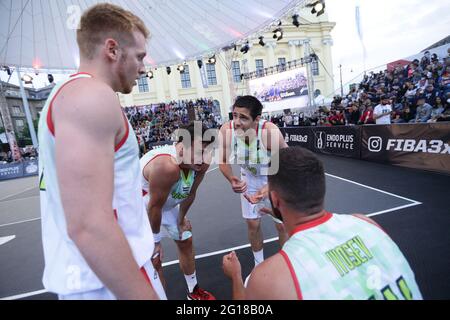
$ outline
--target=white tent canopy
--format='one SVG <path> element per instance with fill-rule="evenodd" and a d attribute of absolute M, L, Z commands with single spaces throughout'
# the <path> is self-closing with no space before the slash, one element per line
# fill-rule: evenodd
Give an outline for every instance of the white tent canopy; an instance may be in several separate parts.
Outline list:
<path fill-rule="evenodd" d="M 288 14 L 292 14 L 301 6 L 310 1 L 303 0 L 138 0 L 108 1 L 131 11 L 141 17 L 152 33 L 152 37 L 148 44 L 148 55 L 145 62 L 149 66 L 165 66 L 203 57 L 219 52 L 222 48 L 240 43 L 274 27 L 278 20 Z M 78 68 L 79 56 L 76 41 L 76 29 L 80 15 L 84 10 L 101 1 L 91 0 L 0 0 L 0 65 L 14 66 L 24 69 L 57 70 L 73 70 Z"/>

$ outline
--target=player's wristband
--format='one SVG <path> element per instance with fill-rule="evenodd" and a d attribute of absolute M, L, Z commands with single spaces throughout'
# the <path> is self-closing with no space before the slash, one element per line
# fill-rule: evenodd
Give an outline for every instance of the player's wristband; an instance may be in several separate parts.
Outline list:
<path fill-rule="evenodd" d="M 161 242 L 161 234 L 160 232 L 156 234 L 154 233 L 153 232 L 154 242 L 157 243 Z"/>

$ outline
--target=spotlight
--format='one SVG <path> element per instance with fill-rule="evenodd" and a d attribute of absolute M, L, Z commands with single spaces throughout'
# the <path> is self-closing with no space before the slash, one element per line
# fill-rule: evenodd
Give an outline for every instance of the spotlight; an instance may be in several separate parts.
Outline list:
<path fill-rule="evenodd" d="M 265 37 L 261 36 L 259 38 L 259 43 L 263 48 L 265 45 L 264 38 Z"/>
<path fill-rule="evenodd" d="M 274 33 L 273 37 L 275 39 L 277 39 L 277 41 L 281 40 L 283 37 L 283 32 L 281 28 L 278 28 L 272 32 Z"/>
<path fill-rule="evenodd" d="M 199 68 L 202 68 L 203 64 L 202 60 L 198 59 L 200 60 L 197 60 L 197 64 Z"/>
<path fill-rule="evenodd" d="M 147 72 L 147 76 L 149 79 L 153 79 L 154 76 L 153 71 L 152 72 L 151 70 Z"/>
<path fill-rule="evenodd" d="M 298 19 L 299 19 L 299 15 L 297 14 L 296 14 L 292 16 L 293 21 L 293 25 L 297 27 L 297 29 L 300 25 L 300 23 Z"/>
<path fill-rule="evenodd" d="M 26 74 L 22 76 L 22 80 L 26 83 L 24 84 L 31 84 L 33 80 L 33 78 L 28 74 Z"/>
<path fill-rule="evenodd" d="M 208 59 L 208 63 L 213 64 L 217 63 L 216 62 L 216 60 L 215 56 L 212 56 L 212 57 Z"/>
<path fill-rule="evenodd" d="M 249 48 L 249 44 L 248 42 L 242 46 L 240 50 L 240 53 L 241 51 L 244 55 L 245 54 L 249 51 L 250 47 Z"/>
<path fill-rule="evenodd" d="M 169 76 L 171 73 L 171 69 L 168 65 L 168 67 L 166 67 L 166 71 Z"/>
<path fill-rule="evenodd" d="M 177 69 L 180 73 L 184 73 L 185 69 L 184 65 L 180 65 L 182 64 L 178 65 Z"/>
<path fill-rule="evenodd" d="M 48 80 L 51 85 L 54 81 L 54 78 L 52 74 L 48 74 Z"/>
<path fill-rule="evenodd" d="M 320 1 L 316 1 L 313 3 L 306 6 L 308 7 L 312 7 L 311 13 L 313 14 L 317 14 L 317 18 L 318 17 L 324 13 L 325 9 L 325 4 L 324 0 L 318 0 Z"/>

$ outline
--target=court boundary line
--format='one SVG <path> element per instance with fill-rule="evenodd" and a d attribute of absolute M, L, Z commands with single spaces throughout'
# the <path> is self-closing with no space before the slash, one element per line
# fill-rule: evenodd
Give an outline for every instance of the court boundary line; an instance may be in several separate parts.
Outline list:
<path fill-rule="evenodd" d="M 0 202 L 2 202 L 2 201 L 14 196 L 19 195 L 24 192 L 29 191 L 33 189 L 37 188 L 37 186 L 32 186 L 34 187 L 29 187 L 24 189 L 23 191 L 17 192 L 13 194 L 7 196 L 0 199 Z"/>
<path fill-rule="evenodd" d="M 16 222 L 9 223 L 0 225 L 0 227 L 3 227 L 12 225 L 19 224 L 27 222 L 30 222 L 42 219 L 39 216 L 38 218 L 34 218 L 20 221 Z"/>
<path fill-rule="evenodd" d="M 4 200 L 0 200 L 0 204 L 6 203 L 9 202 L 17 201 L 22 200 L 26 200 L 32 198 L 40 197 L 40 195 L 32 195 L 34 196 L 29 196 L 27 197 L 14 199 Z"/>
<path fill-rule="evenodd" d="M 324 174 L 328 176 L 334 178 L 366 188 L 372 190 L 391 196 L 407 201 L 412 203 L 407 205 L 396 207 L 373 213 L 368 214 L 369 217 L 379 215 L 381 214 L 399 210 L 405 208 L 423 204 L 421 202 L 417 201 L 389 192 L 356 182 L 352 180 L 347 179 L 337 176 L 330 174 L 326 173 Z M 34 221 L 40 219 L 40 218 L 36 218 L 20 221 L 14 222 L 1 225 L 0 226 L 1 227 L 28 222 Z M 219 167 L 215 167 L 215 168 L 208 170 L 207 174 L 220 168 Z M 14 199 L 6 201 L 12 201 L 21 200 L 23 199 Z M 37 196 L 32 196 L 35 197 Z"/>
<path fill-rule="evenodd" d="M 421 202 L 404 197 L 396 194 L 392 193 L 366 185 L 357 182 L 352 180 L 347 179 L 337 176 L 331 174 L 325 173 L 327 176 L 341 180 L 347 182 L 366 188 L 372 190 L 382 193 L 408 201 L 412 203 L 422 204 Z"/>
<path fill-rule="evenodd" d="M 371 217 L 380 215 L 386 213 L 400 210 L 406 208 L 420 205 L 423 203 L 418 201 L 414 200 L 398 195 L 382 190 L 359 183 L 351 180 L 336 176 L 331 174 L 325 173 L 328 176 L 334 178 L 366 188 L 398 198 L 411 202 L 408 204 L 404 205 L 380 211 L 372 213 L 366 214 L 366 216 Z M 250 244 L 246 244 L 244 245 L 238 246 L 198 255 L 195 256 L 195 260 L 204 258 L 246 248 L 250 247 Z M 14 300 L 42 294 L 49 292 L 44 289 L 16 295 L 5 297 L 1 297 L 0 300 Z M 179 260 L 174 260 L 162 264 L 162 267 L 170 266 L 179 263 Z M 278 237 L 274 237 L 263 241 L 264 243 L 268 243 L 273 242 L 278 240 Z M 7 224 L 10 225 L 41 219 L 39 218 L 28 220 L 15 223 Z M 216 167 L 207 171 L 207 173 L 211 172 L 218 169 L 220 167 Z M 5 225 L 0 225 L 1 227 Z"/>

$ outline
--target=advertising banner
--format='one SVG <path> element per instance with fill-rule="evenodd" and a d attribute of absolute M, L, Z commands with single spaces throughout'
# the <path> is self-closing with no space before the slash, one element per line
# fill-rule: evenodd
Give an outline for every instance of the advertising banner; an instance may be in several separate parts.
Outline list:
<path fill-rule="evenodd" d="M 436 171 L 446 173 L 450 173 L 450 123 L 435 123 L 431 124 L 400 124 L 384 126 L 362 126 L 362 135 L 361 158 L 365 160 L 385 163 L 412 168 Z"/>

